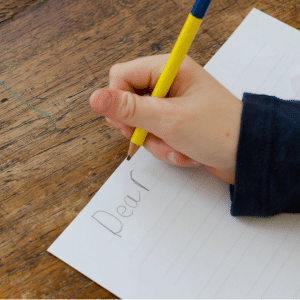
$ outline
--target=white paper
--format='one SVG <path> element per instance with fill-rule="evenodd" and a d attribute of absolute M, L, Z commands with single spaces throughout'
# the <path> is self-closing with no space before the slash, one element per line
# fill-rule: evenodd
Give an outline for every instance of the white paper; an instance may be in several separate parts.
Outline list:
<path fill-rule="evenodd" d="M 209 174 L 204 168 L 182 168 L 169 165 L 156 159 L 142 147 L 129 162 L 125 160 L 107 181 L 77 217 L 50 247 L 48 251 L 91 279 L 121 298 L 300 298 L 300 216 L 287 214 L 266 218 L 237 218 L 230 215 L 230 201 L 228 185 Z M 257 10 L 253 9 L 231 37 L 204 68 L 241 100 L 243 92 L 264 93 L 286 99 L 300 99 L 300 32 Z"/>

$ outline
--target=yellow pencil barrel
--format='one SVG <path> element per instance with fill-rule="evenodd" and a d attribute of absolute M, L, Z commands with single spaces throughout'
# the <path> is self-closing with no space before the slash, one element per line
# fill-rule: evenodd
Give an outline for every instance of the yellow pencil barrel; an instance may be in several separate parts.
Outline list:
<path fill-rule="evenodd" d="M 139 128 L 135 128 L 135 130 L 131 138 L 131 142 L 138 146 L 142 146 L 144 142 L 144 140 L 145 140 L 148 133 L 147 131 Z"/>
<path fill-rule="evenodd" d="M 151 96 L 155 97 L 164 98 L 167 94 L 176 76 L 185 57 L 196 34 L 201 23 L 202 19 L 197 19 L 192 15 L 190 13 L 182 29 L 174 47 L 169 58 L 165 67 L 155 87 Z"/>
<path fill-rule="evenodd" d="M 167 94 L 175 78 L 186 55 L 195 36 L 202 21 L 202 19 L 196 18 L 190 13 L 182 29 L 174 47 L 169 58 L 165 67 L 159 78 L 153 91 L 151 96 L 154 97 L 164 98 Z M 131 142 L 138 146 L 142 146 L 146 137 L 148 133 L 147 131 L 139 128 L 136 128 L 131 138 Z"/>

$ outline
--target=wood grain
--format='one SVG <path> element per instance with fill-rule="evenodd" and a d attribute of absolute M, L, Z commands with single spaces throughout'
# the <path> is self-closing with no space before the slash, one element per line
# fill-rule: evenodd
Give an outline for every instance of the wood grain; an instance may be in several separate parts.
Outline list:
<path fill-rule="evenodd" d="M 30 10 L 38 9 L 39 5 L 45 1 L 47 0 L 25 0 L 21 1 L 9 0 L 1 0 L 0 5 L 0 23 L 8 20 L 12 18 L 19 13 L 23 11 L 27 8 L 30 8 Z"/>
<path fill-rule="evenodd" d="M 143 56 L 170 52 L 193 3 L 189 0 L 84 0 L 39 0 L 35 1 L 5 0 L 0 3 L 0 30 L 1 37 L 0 52 L 0 81 L 30 105 L 50 115 L 55 125 L 44 115 L 23 103 L 10 92 L 0 85 L 0 190 L 0 254 L 1 298 L 115 298 L 115 296 L 45 251 L 78 214 L 126 157 L 129 141 L 107 124 L 103 118 L 92 111 L 88 104 L 88 98 L 95 89 L 108 86 L 108 71 L 113 64 Z M 240 24 L 253 7 L 257 8 L 300 30 L 300 5 L 298 0 L 219 0 L 213 2 L 189 53 L 200 65 L 205 65 Z"/>

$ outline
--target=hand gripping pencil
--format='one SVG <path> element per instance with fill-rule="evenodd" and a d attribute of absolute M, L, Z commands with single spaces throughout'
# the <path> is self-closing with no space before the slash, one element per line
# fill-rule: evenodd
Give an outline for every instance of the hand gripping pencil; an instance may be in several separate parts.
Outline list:
<path fill-rule="evenodd" d="M 204 16 L 212 0 L 196 0 L 191 12 L 188 17 L 182 29 L 173 49 L 165 67 L 159 78 L 151 96 L 153 97 L 164 98 L 167 94 L 176 76 L 185 57 L 196 34 Z M 129 160 L 143 144 L 148 132 L 140 128 L 136 128 L 131 138 L 128 154 L 127 160 Z"/>

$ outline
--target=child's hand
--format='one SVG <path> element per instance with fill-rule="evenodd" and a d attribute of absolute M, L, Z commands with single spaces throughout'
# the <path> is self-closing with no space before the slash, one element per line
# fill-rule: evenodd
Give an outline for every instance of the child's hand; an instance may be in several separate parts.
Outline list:
<path fill-rule="evenodd" d="M 166 98 L 156 98 L 149 96 L 154 88 L 157 81 L 169 57 L 169 54 L 139 58 L 132 61 L 115 65 L 111 68 L 109 76 L 110 81 L 109 88 L 98 89 L 90 96 L 90 104 L 94 111 L 106 117 L 107 121 L 115 128 L 121 131 L 127 138 L 131 137 L 136 126 L 149 132 L 143 146 L 156 157 L 169 163 L 181 166 L 204 166 L 210 173 L 229 183 L 234 184 L 234 177 L 242 108 L 242 102 L 233 95 L 190 57 L 186 56 Z"/>

